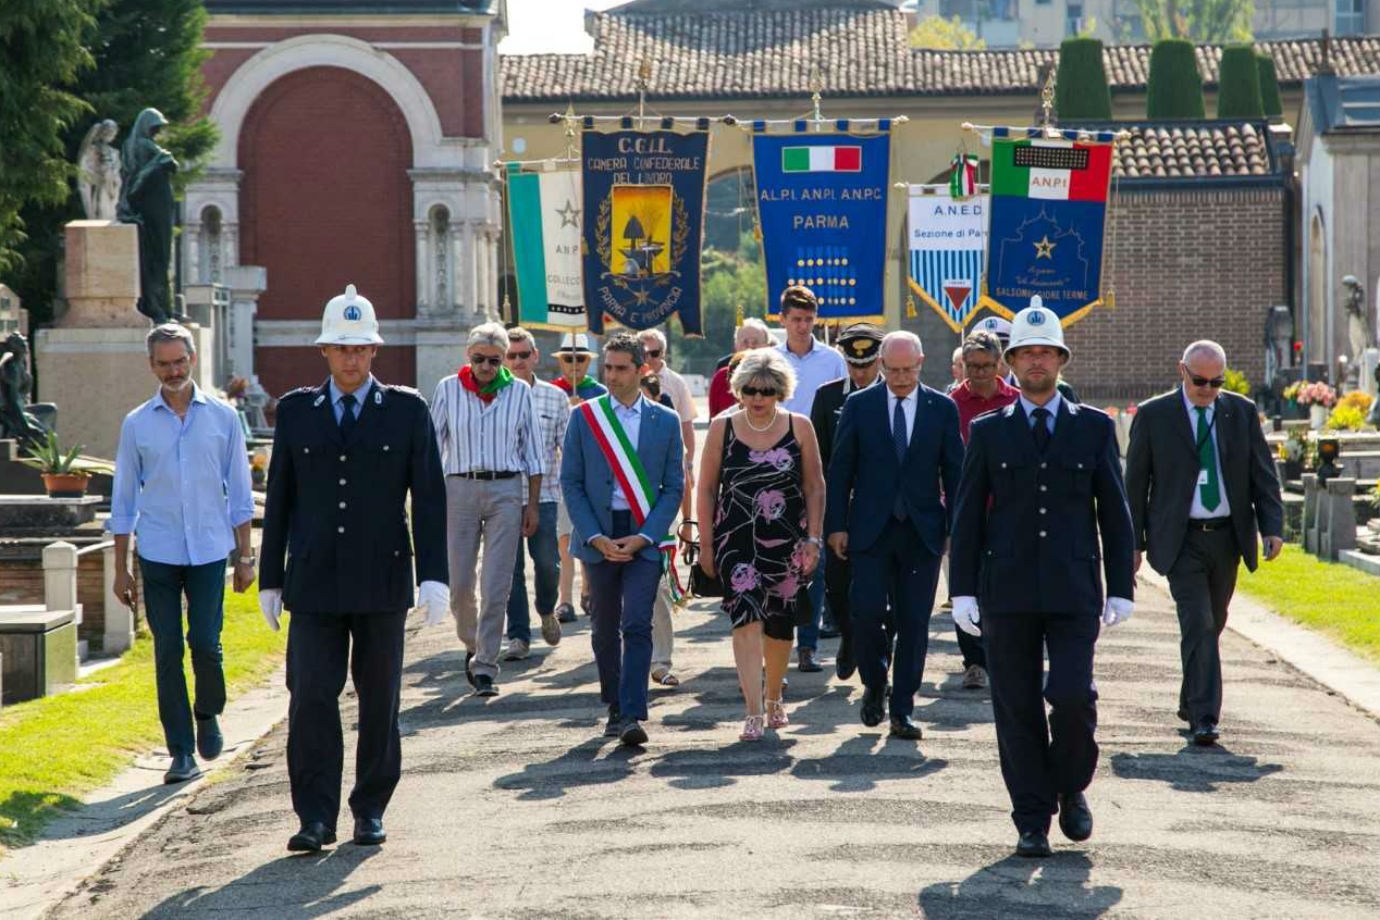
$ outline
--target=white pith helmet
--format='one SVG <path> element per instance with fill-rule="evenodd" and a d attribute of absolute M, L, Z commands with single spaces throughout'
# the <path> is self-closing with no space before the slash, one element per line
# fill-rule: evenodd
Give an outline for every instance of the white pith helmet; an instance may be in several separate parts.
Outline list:
<path fill-rule="evenodd" d="M 1062 326 L 1056 313 L 1042 306 L 1042 298 L 1037 295 L 1031 298 L 1030 305 L 1016 314 L 1013 320 L 1010 340 L 1002 356 L 1008 363 L 1011 352 L 1020 347 L 1039 345 L 1057 348 L 1063 353 L 1066 359 L 1071 357 L 1071 353 L 1065 344 Z"/>
<path fill-rule="evenodd" d="M 343 294 L 332 298 L 326 305 L 323 313 L 321 334 L 314 342 L 318 345 L 381 345 L 384 341 L 379 334 L 379 327 L 374 308 L 369 300 L 357 294 L 355 285 L 348 284 Z"/>

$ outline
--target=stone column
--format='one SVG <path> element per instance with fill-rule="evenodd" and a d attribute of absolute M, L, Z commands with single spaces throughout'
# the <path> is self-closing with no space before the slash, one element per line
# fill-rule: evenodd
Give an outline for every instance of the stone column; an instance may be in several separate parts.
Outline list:
<path fill-rule="evenodd" d="M 74 545 L 65 541 L 58 541 L 43 547 L 42 562 L 44 574 L 44 595 L 45 609 L 49 611 L 72 611 L 74 627 L 78 633 L 82 618 L 82 608 L 77 599 L 77 551 Z M 77 642 L 76 661 L 81 662 L 84 643 Z"/>
<path fill-rule="evenodd" d="M 1319 499 L 1327 505 L 1327 513 L 1320 517 L 1320 557 L 1333 561 L 1338 559 L 1341 551 L 1356 548 L 1356 523 L 1354 502 L 1357 480 L 1353 477 L 1337 477 L 1327 481 L 1326 490 Z"/>
<path fill-rule="evenodd" d="M 221 334 L 228 336 L 229 372 L 234 375 L 244 377 L 250 381 L 252 386 L 258 386 L 254 363 L 254 325 L 258 299 L 267 288 L 266 268 L 258 266 L 236 266 L 224 269 L 225 284 L 230 290 L 230 306 L 227 327 Z"/>
<path fill-rule="evenodd" d="M 114 547 L 111 543 L 102 549 L 104 609 L 105 607 L 103 646 L 102 651 L 104 655 L 122 654 L 132 646 L 134 631 L 134 614 L 115 593 L 115 558 Z"/>
<path fill-rule="evenodd" d="M 1304 495 L 1304 502 L 1301 526 L 1301 541 L 1306 551 L 1310 553 L 1318 553 L 1319 489 L 1316 473 L 1302 473 L 1302 480 Z"/>
<path fill-rule="evenodd" d="M 422 317 L 432 314 L 441 304 L 433 303 L 433 299 L 430 295 L 432 273 L 429 268 L 432 260 L 432 250 L 429 221 L 415 220 L 414 224 L 415 240 L 415 276 L 417 316 Z"/>

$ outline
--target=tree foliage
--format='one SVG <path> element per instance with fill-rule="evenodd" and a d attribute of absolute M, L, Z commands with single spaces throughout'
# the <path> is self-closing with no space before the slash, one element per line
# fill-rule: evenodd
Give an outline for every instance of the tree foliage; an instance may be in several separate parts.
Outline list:
<path fill-rule="evenodd" d="M 1084 120 L 1111 120 L 1111 104 L 1110 91 L 1103 61 L 1103 47 L 1100 40 L 1093 38 L 1070 38 L 1061 43 L 1056 80 L 1055 108 L 1061 121 Z"/>
<path fill-rule="evenodd" d="M 1255 11 L 1254 0 L 1135 0 L 1146 39 L 1153 42 L 1168 38 L 1182 38 L 1198 43 L 1223 43 L 1231 41 L 1249 41 L 1252 37 L 1252 24 Z"/>
<path fill-rule="evenodd" d="M 1217 118 L 1231 118 L 1258 119 L 1264 116 L 1259 70 L 1255 52 L 1252 45 L 1232 45 L 1223 50 L 1219 70 L 1219 88 L 1217 102 Z"/>
<path fill-rule="evenodd" d="M 1147 93 L 1147 118 L 1154 119 L 1204 118 L 1206 113 L 1201 75 L 1198 70 L 1194 44 L 1186 39 L 1162 39 L 1153 46 L 1150 58 Z"/>
<path fill-rule="evenodd" d="M 1272 57 L 1262 52 L 1257 55 L 1258 70 L 1263 113 L 1268 117 L 1283 117 L 1283 106 L 1279 88 L 1276 67 Z"/>
<path fill-rule="evenodd" d="M 70 91 L 81 100 L 82 110 L 61 134 L 67 160 L 74 161 L 85 133 L 95 120 L 109 118 L 120 124 L 121 134 L 115 143 L 122 143 L 141 109 L 158 108 L 171 123 L 159 136 L 159 143 L 172 151 L 183 168 L 176 178 L 180 192 L 217 140 L 216 126 L 200 112 L 205 94 L 201 68 L 209 53 L 201 48 L 206 15 L 202 0 L 96 0 L 101 9 L 85 25 L 81 36 L 93 66 L 81 72 Z M 58 253 L 63 224 L 83 216 L 75 185 L 68 182 L 65 192 L 56 199 L 31 199 L 23 214 L 30 236 L 22 250 L 24 265 L 16 287 L 36 322 L 48 320 L 55 291 Z M 43 6 L 46 0 L 18 0 Z M 12 0 L 0 0 L 5 9 Z"/>
<path fill-rule="evenodd" d="M 949 20 L 937 15 L 931 15 L 918 22 L 909 34 L 910 47 L 941 50 L 986 50 L 986 42 L 962 24 L 960 18 L 956 15 Z"/>
<path fill-rule="evenodd" d="M 5 0 L 0 5 L 0 149 L 0 272 L 15 268 L 19 260 L 19 247 L 27 234 L 21 212 L 30 201 L 53 205 L 67 198 L 69 181 L 74 171 L 65 157 L 64 132 L 91 110 L 69 90 L 79 73 L 93 62 L 83 40 L 94 21 L 91 15 L 105 0 Z"/>

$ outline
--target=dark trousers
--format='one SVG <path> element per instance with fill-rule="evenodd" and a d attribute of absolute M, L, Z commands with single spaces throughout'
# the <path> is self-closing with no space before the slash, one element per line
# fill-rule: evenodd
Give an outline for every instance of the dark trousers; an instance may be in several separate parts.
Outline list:
<path fill-rule="evenodd" d="M 1094 648 L 1101 622 L 1096 614 L 1002 614 L 984 615 L 983 630 L 1002 774 L 1013 805 L 1012 818 L 1018 830 L 1049 832 L 1050 816 L 1057 811 L 1057 794 L 1080 792 L 1090 784 L 1096 767 L 1099 749 L 1095 741 L 1097 691 L 1093 679 Z M 1044 675 L 1044 654 L 1047 649 L 1049 661 L 1048 676 Z"/>
<path fill-rule="evenodd" d="M 139 558 L 143 582 L 147 618 L 154 640 L 158 707 L 167 747 L 171 755 L 192 755 L 196 747 L 192 706 L 189 702 L 183 662 L 183 596 L 187 602 L 186 646 L 190 646 L 195 688 L 195 712 L 204 717 L 221 715 L 226 697 L 221 640 L 226 560 L 198 565 L 172 565 Z"/>
<path fill-rule="evenodd" d="M 539 617 L 553 614 L 558 595 L 560 568 L 560 558 L 557 533 L 557 502 L 542 502 L 538 504 L 539 522 L 537 531 L 526 539 L 526 548 L 519 542 L 507 612 L 507 636 L 509 640 L 518 639 L 531 643 L 530 615 L 525 570 L 525 555 L 530 554 L 533 560 L 535 588 L 535 606 Z"/>
<path fill-rule="evenodd" d="M 955 630 L 964 668 L 975 665 L 987 669 L 987 659 L 981 636 L 972 636 L 955 625 Z M 981 622 L 978 627 L 981 629 Z"/>
<path fill-rule="evenodd" d="M 892 658 L 893 690 L 889 707 L 891 716 L 908 716 L 913 712 L 914 696 L 921 683 L 928 644 L 928 630 L 940 568 L 940 558 L 924 549 L 909 522 L 892 519 L 876 542 L 865 551 L 849 551 L 852 570 L 851 617 L 856 660 L 863 683 L 870 688 L 882 688 L 886 685 L 888 656 L 884 624 L 890 602 L 895 632 L 895 652 Z"/>
<path fill-rule="evenodd" d="M 1181 655 L 1183 675 L 1178 705 L 1193 725 L 1205 720 L 1219 721 L 1222 699 L 1222 683 L 1219 638 L 1226 624 L 1229 603 L 1234 593 L 1240 558 L 1236 537 L 1229 526 L 1208 532 L 1190 528 L 1177 558 L 1167 574 L 1176 607 L 1181 631 Z"/>
<path fill-rule="evenodd" d="M 294 810 L 303 824 L 319 821 L 335 829 L 339 812 L 343 762 L 343 738 L 338 699 L 344 688 L 348 669 L 352 677 L 358 702 L 358 736 L 355 785 L 348 802 L 355 817 L 382 817 L 400 777 L 401 751 L 398 721 L 405 612 L 372 614 L 298 614 L 290 616 L 287 658 L 287 685 L 290 692 L 288 762 Z"/>
<path fill-rule="evenodd" d="M 631 562 L 617 563 L 605 561 L 586 564 L 585 569 L 590 587 L 591 640 L 599 675 L 602 702 L 617 707 L 621 717 L 642 720 L 648 717 L 648 689 L 652 652 L 652 618 L 655 596 L 662 573 L 660 563 L 637 556 Z M 635 532 L 629 511 L 613 511 L 611 539 L 619 539 Z"/>
<path fill-rule="evenodd" d="M 839 559 L 830 548 L 826 547 L 823 551 L 824 577 L 828 607 L 834 623 L 842 638 L 848 638 L 851 642 L 852 630 L 849 597 L 851 574 L 851 566 L 848 560 Z"/>

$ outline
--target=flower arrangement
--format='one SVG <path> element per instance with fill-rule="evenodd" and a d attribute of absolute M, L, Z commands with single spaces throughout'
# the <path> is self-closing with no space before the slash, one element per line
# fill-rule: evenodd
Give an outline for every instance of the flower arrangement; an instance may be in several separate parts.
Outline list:
<path fill-rule="evenodd" d="M 1299 405 L 1318 405 L 1329 408 L 1335 404 L 1337 397 L 1336 391 L 1329 385 L 1321 381 L 1303 383 L 1297 393 L 1296 399 Z"/>
<path fill-rule="evenodd" d="M 1248 397 L 1252 394 L 1252 387 L 1245 373 L 1235 369 L 1227 368 L 1224 375 L 1225 379 L 1224 390 Z"/>
<path fill-rule="evenodd" d="M 1363 415 L 1368 413 L 1375 398 L 1362 390 L 1352 390 L 1343 395 L 1337 402 L 1338 408 L 1345 407 L 1352 407 L 1358 409 Z"/>
<path fill-rule="evenodd" d="M 1316 466 L 1316 443 L 1310 432 L 1304 430 L 1292 429 L 1285 441 L 1281 443 L 1278 449 L 1279 458 L 1286 466 L 1297 465 L 1297 471 L 1301 472 L 1306 469 L 1311 470 Z"/>
<path fill-rule="evenodd" d="M 1301 389 L 1304 385 L 1302 381 L 1296 381 L 1284 389 L 1281 394 L 1283 399 L 1292 402 L 1297 402 L 1298 396 Z"/>
<path fill-rule="evenodd" d="M 1337 431 L 1362 431 L 1366 426 L 1366 416 L 1365 411 L 1353 405 L 1348 405 L 1343 403 L 1336 406 L 1331 412 L 1326 423 L 1326 429 Z"/>

